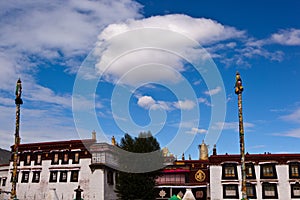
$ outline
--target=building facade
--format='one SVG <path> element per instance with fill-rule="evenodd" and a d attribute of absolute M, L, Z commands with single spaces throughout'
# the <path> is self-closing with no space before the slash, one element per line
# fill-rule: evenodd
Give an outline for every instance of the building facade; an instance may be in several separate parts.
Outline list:
<path fill-rule="evenodd" d="M 274 154 L 267 153 L 263 154 L 245 154 L 246 168 L 246 181 L 247 197 L 250 199 L 300 199 L 300 154 Z M 209 160 L 210 170 L 210 178 L 211 198 L 212 200 L 227 199 L 241 199 L 241 170 L 240 155 L 225 155 L 212 155 Z"/>
<path fill-rule="evenodd" d="M 117 200 L 115 188 L 119 166 L 116 148 L 114 139 L 111 144 L 103 143 L 97 143 L 95 133 L 91 139 L 23 144 L 19 145 L 18 164 L 17 197 L 21 200 L 63 200 L 74 199 L 75 195 L 74 190 L 79 186 L 83 190 L 82 198 L 86 200 Z M 199 147 L 199 159 L 194 160 L 190 158 L 186 159 L 183 154 L 181 159 L 177 159 L 164 148 L 163 152 L 166 166 L 161 171 L 161 175 L 157 178 L 156 195 L 156 200 L 167 200 L 175 195 L 183 196 L 187 190 L 191 191 L 195 200 L 202 200 L 241 199 L 241 155 L 217 155 L 215 147 L 212 155 L 208 156 L 207 146 L 203 142 Z M 249 199 L 300 199 L 300 154 L 250 154 L 245 154 L 246 162 L 247 194 Z M 9 199 L 9 194 L 11 190 L 12 170 L 12 161 L 8 164 L 0 165 L 0 200 Z"/>
<path fill-rule="evenodd" d="M 98 200 L 106 200 L 117 199 L 114 190 L 115 174 L 112 170 L 108 170 L 105 166 L 105 162 L 101 165 L 105 167 L 93 169 L 92 164 L 92 155 L 90 152 L 90 147 L 96 144 L 95 134 L 92 139 L 50 142 L 26 144 L 19 145 L 17 183 L 17 197 L 21 200 L 35 200 L 46 199 L 52 200 L 75 199 L 75 194 L 74 190 L 79 186 L 83 190 L 82 195 L 83 199 Z M 9 165 L 0 166 L 1 188 L 2 191 L 11 192 L 12 170 L 12 160 Z M 1 192 L 0 199 L 9 199 L 9 193 Z"/>

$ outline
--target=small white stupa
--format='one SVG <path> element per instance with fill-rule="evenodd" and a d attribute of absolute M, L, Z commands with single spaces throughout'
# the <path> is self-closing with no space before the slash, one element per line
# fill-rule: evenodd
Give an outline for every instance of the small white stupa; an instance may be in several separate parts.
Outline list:
<path fill-rule="evenodd" d="M 196 199 L 193 194 L 191 190 L 192 189 L 186 189 L 186 191 L 182 199 L 183 200 L 196 200 Z"/>

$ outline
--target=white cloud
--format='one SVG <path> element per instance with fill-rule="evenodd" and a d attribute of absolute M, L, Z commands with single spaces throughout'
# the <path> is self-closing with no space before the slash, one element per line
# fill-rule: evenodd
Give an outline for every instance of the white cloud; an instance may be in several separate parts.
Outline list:
<path fill-rule="evenodd" d="M 138 103 L 137 101 L 138 106 L 139 106 L 145 109 L 163 109 L 168 111 L 176 109 L 186 110 L 190 110 L 194 108 L 196 104 L 193 101 L 189 100 L 180 100 L 176 102 L 158 101 L 154 100 L 153 97 L 149 96 L 138 96 Z"/>
<path fill-rule="evenodd" d="M 278 43 L 282 45 L 300 45 L 300 29 L 289 29 L 287 30 L 281 30 L 277 33 L 272 34 L 271 38 L 270 40 L 275 43 Z"/>
<path fill-rule="evenodd" d="M 300 138 L 300 128 L 295 128 L 297 129 L 293 129 L 277 134 L 275 134 L 273 135 L 282 136 L 297 138 Z"/>
<path fill-rule="evenodd" d="M 206 129 L 192 128 L 190 128 L 192 129 L 186 132 L 192 134 L 198 134 L 196 133 L 200 134 L 204 134 L 208 132 L 207 131 Z"/>
<path fill-rule="evenodd" d="M 37 83 L 42 80 L 36 80 L 37 73 L 42 70 L 46 74 L 49 64 L 59 64 L 67 67 L 65 71 L 75 73 L 83 58 L 90 50 L 97 39 L 97 36 L 104 27 L 111 23 L 118 23 L 129 18 L 141 18 L 140 12 L 141 5 L 134 1 L 128 0 L 109 1 L 109 0 L 98 1 L 86 0 L 88 1 L 67 0 L 63 2 L 56 0 L 39 2 L 32 0 L 25 1 L 19 0 L 13 1 L 0 1 L 0 79 L 1 105 L 10 106 L 10 100 L 14 104 L 14 92 L 16 81 L 20 76 L 23 83 L 23 100 L 26 105 L 27 109 L 22 109 L 21 114 L 22 119 L 21 130 L 22 142 L 32 142 L 44 137 L 46 141 L 57 139 L 64 140 L 66 136 L 70 138 L 76 137 L 76 132 L 72 116 L 68 114 L 72 104 L 71 99 L 71 95 L 67 93 L 58 93 L 54 89 L 43 86 Z M 8 147 L 13 143 L 13 139 L 14 121 L 15 107 L 0 107 L 0 118 L 1 124 L 0 145 L 3 147 Z M 38 109 L 28 109 L 35 106 Z M 96 106 L 102 106 L 97 103 Z M 46 110 L 38 110 L 41 108 Z"/>
<path fill-rule="evenodd" d="M 144 108 L 148 109 L 156 103 L 154 99 L 150 96 L 143 96 L 139 98 L 137 103 L 138 103 L 139 106 Z"/>
<path fill-rule="evenodd" d="M 175 83 L 180 81 L 180 72 L 185 70 L 183 64 L 182 58 L 162 49 L 137 48 L 136 45 L 142 44 L 147 47 L 157 47 L 156 44 L 171 49 L 180 49 L 183 57 L 188 56 L 192 59 L 198 59 L 202 55 L 205 60 L 207 57 L 203 50 L 194 48 L 197 43 L 188 43 L 179 40 L 174 35 L 170 35 L 170 31 L 184 35 L 198 42 L 203 45 L 221 41 L 231 38 L 240 38 L 244 36 L 244 32 L 228 26 L 223 25 L 210 19 L 200 18 L 195 18 L 185 15 L 174 14 L 174 15 L 156 16 L 144 19 L 136 20 L 130 20 L 122 23 L 109 25 L 98 37 L 98 48 L 94 54 L 99 57 L 99 61 L 96 66 L 100 73 L 104 73 L 106 80 L 116 83 L 123 83 L 131 85 L 136 85 L 142 82 L 165 81 Z M 132 47 L 134 51 L 127 52 L 120 57 L 119 50 L 125 47 Z M 157 33 L 150 32 L 153 35 L 147 35 L 142 31 L 148 28 L 157 28 Z M 115 35 L 120 37 L 125 34 L 128 38 L 120 39 L 114 44 L 112 39 Z M 108 45 L 101 46 L 107 41 L 112 42 Z M 126 33 L 134 34 L 130 38 Z M 162 30 L 167 30 L 163 35 Z M 234 43 L 228 45 L 232 47 Z M 154 39 L 147 40 L 149 37 Z"/>
<path fill-rule="evenodd" d="M 204 92 L 205 94 L 210 96 L 215 95 L 221 92 L 222 90 L 223 89 L 219 86 L 218 86 L 215 88 Z"/>
<path fill-rule="evenodd" d="M 186 110 L 190 110 L 194 108 L 196 104 L 192 101 L 190 100 L 185 100 L 183 101 L 179 100 L 179 101 L 174 103 L 174 106 L 179 109 Z"/>
<path fill-rule="evenodd" d="M 204 98 L 200 97 L 202 98 L 198 98 L 198 102 L 201 103 L 202 103 L 208 106 L 211 106 L 211 103 L 205 98 Z"/>
<path fill-rule="evenodd" d="M 300 123 L 300 108 L 297 109 L 290 114 L 282 116 L 280 118 L 286 121 Z"/>
<path fill-rule="evenodd" d="M 237 132 L 239 131 L 239 122 L 219 122 L 212 125 L 214 126 L 212 128 L 219 130 L 223 129 L 224 130 L 233 130 Z M 244 129 L 250 128 L 253 128 L 255 125 L 253 123 L 245 122 L 243 123 Z"/>

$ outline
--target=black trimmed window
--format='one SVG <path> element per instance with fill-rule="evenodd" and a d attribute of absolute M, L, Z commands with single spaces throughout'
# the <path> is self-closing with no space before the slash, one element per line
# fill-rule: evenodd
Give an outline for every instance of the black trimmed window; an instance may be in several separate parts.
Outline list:
<path fill-rule="evenodd" d="M 233 163 L 226 163 L 222 165 L 222 179 L 238 179 L 237 170 L 237 164 Z"/>
<path fill-rule="evenodd" d="M 73 170 L 75 171 L 71 171 L 71 175 L 70 182 L 78 182 L 79 175 L 79 171 L 77 170 Z"/>
<path fill-rule="evenodd" d="M 267 179 L 271 178 L 273 179 L 277 179 L 276 167 L 275 163 L 272 163 L 268 164 L 263 164 L 259 167 L 261 167 L 260 175 L 262 176 L 259 178 L 263 179 Z"/>
<path fill-rule="evenodd" d="M 256 189 L 255 184 L 246 183 L 248 184 L 246 184 L 246 189 L 247 197 L 252 199 L 256 199 L 257 197 L 256 193 Z"/>
<path fill-rule="evenodd" d="M 0 185 L 5 186 L 6 186 L 6 184 L 7 178 L 2 178 L 2 184 Z"/>
<path fill-rule="evenodd" d="M 50 177 L 49 182 L 57 182 L 58 172 L 59 171 L 50 171 Z"/>
<path fill-rule="evenodd" d="M 17 172 L 16 179 L 16 183 L 18 183 L 19 172 Z M 11 173 L 11 177 L 10 182 L 13 182 L 13 173 Z"/>
<path fill-rule="evenodd" d="M 294 183 L 296 184 L 291 184 L 291 198 L 299 198 L 300 196 L 300 184 L 298 183 Z"/>
<path fill-rule="evenodd" d="M 114 185 L 114 174 L 112 170 L 108 170 L 107 175 L 107 183 L 110 185 Z"/>
<path fill-rule="evenodd" d="M 40 171 L 35 171 L 33 172 L 32 183 L 39 183 L 40 179 Z"/>
<path fill-rule="evenodd" d="M 68 172 L 66 171 L 60 171 L 60 175 L 59 180 L 61 182 L 67 182 L 67 176 Z"/>
<path fill-rule="evenodd" d="M 59 153 L 53 153 L 52 156 L 52 160 L 51 164 L 54 165 L 60 164 L 59 163 Z"/>
<path fill-rule="evenodd" d="M 73 155 L 73 159 L 72 164 L 79 164 L 80 159 L 80 155 L 79 152 L 75 152 Z"/>
<path fill-rule="evenodd" d="M 262 195 L 263 199 L 277 199 L 278 197 L 277 184 L 275 183 L 262 183 Z"/>
<path fill-rule="evenodd" d="M 238 185 L 236 184 L 224 184 L 223 187 L 223 198 L 226 199 L 237 199 L 239 198 Z"/>
<path fill-rule="evenodd" d="M 24 165 L 27 166 L 31 165 L 31 155 L 29 154 L 25 154 Z"/>
<path fill-rule="evenodd" d="M 37 165 L 41 165 L 42 163 L 42 154 L 36 154 L 35 161 L 35 163 L 33 164 Z"/>
<path fill-rule="evenodd" d="M 300 163 L 296 162 L 292 162 L 294 163 L 289 163 L 289 177 L 292 178 L 300 178 Z"/>
<path fill-rule="evenodd" d="M 18 155 L 17 158 L 17 166 L 20 166 L 20 155 Z"/>
<path fill-rule="evenodd" d="M 249 179 L 256 179 L 256 177 L 254 165 L 253 163 L 247 163 L 245 164 L 246 170 L 246 178 Z"/>
<path fill-rule="evenodd" d="M 21 183 L 28 183 L 29 181 L 29 171 L 24 171 L 23 170 L 22 175 Z"/>
<path fill-rule="evenodd" d="M 69 164 L 69 153 L 68 152 L 64 152 L 63 155 L 62 164 Z"/>

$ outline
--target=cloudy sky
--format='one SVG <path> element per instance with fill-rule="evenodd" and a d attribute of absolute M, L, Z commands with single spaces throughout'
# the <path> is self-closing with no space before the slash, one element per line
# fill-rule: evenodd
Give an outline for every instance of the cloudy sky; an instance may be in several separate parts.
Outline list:
<path fill-rule="evenodd" d="M 219 153 L 239 153 L 237 97 L 234 93 L 235 73 L 240 71 L 245 89 L 243 96 L 243 104 L 246 150 L 250 153 L 265 153 L 299 152 L 300 132 L 300 68 L 300 34 L 299 11 L 300 3 L 296 1 L 281 1 L 271 2 L 207 1 L 152 0 L 82 1 L 70 0 L 62 2 L 56 0 L 44 2 L 13 0 L 14 1 L 0 1 L 0 148 L 8 149 L 13 143 L 15 120 L 14 90 L 17 79 L 21 78 L 23 86 L 20 135 L 23 143 L 84 138 L 90 138 L 93 130 L 97 131 L 98 141 L 108 141 L 113 135 L 119 140 L 126 132 L 136 137 L 140 131 L 151 131 L 158 139 L 162 147 L 167 146 L 178 156 L 191 154 L 194 159 L 198 157 L 198 146 L 204 139 L 211 147 L 216 144 Z"/>

